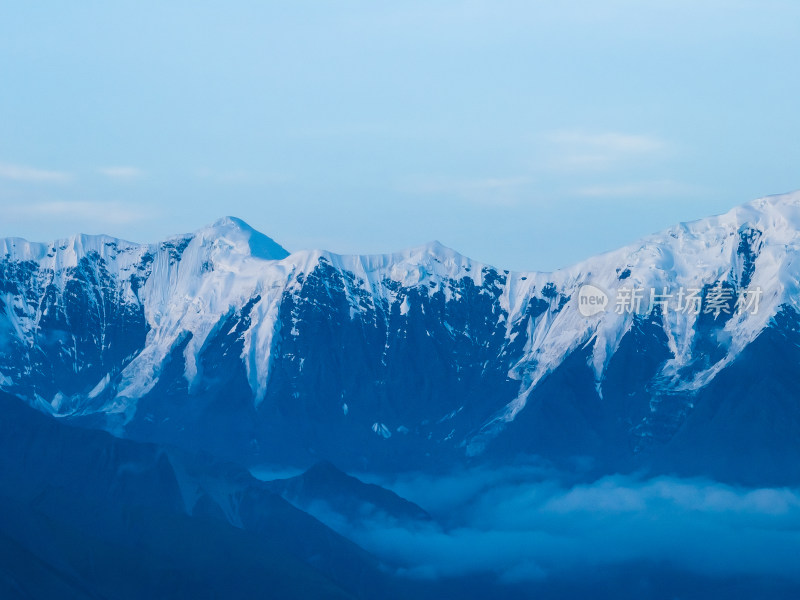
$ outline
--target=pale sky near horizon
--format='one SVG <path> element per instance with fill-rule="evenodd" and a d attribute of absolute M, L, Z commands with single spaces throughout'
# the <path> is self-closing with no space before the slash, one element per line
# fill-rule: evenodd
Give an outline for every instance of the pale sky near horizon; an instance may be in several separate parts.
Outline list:
<path fill-rule="evenodd" d="M 800 34 L 800 3 L 791 1 L 631 0 L 545 2 L 516 0 L 400 2 L 288 2 L 42 2 L 0 4 L 0 234 L 44 241 L 80 232 L 109 234 L 137 241 L 152 241 L 198 228 L 224 215 L 238 216 L 291 250 L 319 247 L 342 253 L 389 252 L 436 239 L 475 259 L 514 270 L 550 270 L 630 242 L 675 223 L 725 211 L 750 199 L 800 189 Z"/>

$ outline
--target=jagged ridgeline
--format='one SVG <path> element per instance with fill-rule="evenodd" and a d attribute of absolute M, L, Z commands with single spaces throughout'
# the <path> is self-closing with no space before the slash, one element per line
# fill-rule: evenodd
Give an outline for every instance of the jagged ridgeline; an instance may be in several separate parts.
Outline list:
<path fill-rule="evenodd" d="M 538 456 L 558 464 L 604 471 L 638 469 L 704 475 L 748 483 L 796 483 L 800 480 L 799 339 L 797 310 L 800 195 L 755 200 L 719 217 L 683 224 L 621 249 L 552 273 L 511 273 L 469 259 L 437 243 L 389 255 L 343 256 L 321 251 L 288 252 L 238 219 L 226 218 L 197 232 L 148 246 L 86 234 L 44 245 L 17 239 L 0 240 L 0 387 L 45 412 L 134 439 L 163 442 L 246 461 L 306 465 L 321 457 L 349 469 L 412 469 Z M 586 285 L 606 295 L 605 309 L 589 316 L 579 302 Z"/>

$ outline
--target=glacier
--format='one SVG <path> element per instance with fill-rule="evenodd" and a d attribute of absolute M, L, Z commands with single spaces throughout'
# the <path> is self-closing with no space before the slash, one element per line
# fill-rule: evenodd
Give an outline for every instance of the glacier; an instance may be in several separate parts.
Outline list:
<path fill-rule="evenodd" d="M 21 397 L 42 412 L 126 436 L 218 449 L 234 446 L 255 460 L 268 457 L 290 462 L 333 452 L 344 465 L 362 466 L 374 460 L 427 462 L 445 455 L 473 459 L 507 446 L 506 452 L 548 454 L 547 449 L 521 440 L 532 431 L 510 434 L 521 415 L 539 413 L 563 394 L 563 385 L 581 387 L 575 410 L 617 411 L 608 430 L 584 435 L 574 447 L 576 455 L 609 445 L 624 433 L 633 456 L 667 443 L 680 433 L 702 395 L 769 328 L 794 319 L 798 303 L 800 192 L 754 200 L 722 215 L 678 225 L 627 246 L 553 272 L 510 272 L 472 260 L 436 242 L 387 255 L 341 255 L 319 250 L 289 252 L 239 219 L 226 217 L 198 231 L 153 244 L 138 244 L 104 236 L 79 235 L 50 243 L 35 243 L 16 238 L 0 239 L 0 389 Z M 762 290 L 758 312 L 733 312 L 720 318 L 650 307 L 638 313 L 607 310 L 586 318 L 578 308 L 579 289 L 588 284 L 615 296 L 624 288 L 709 290 L 722 284 L 733 291 Z M 642 370 L 628 401 L 614 398 L 627 383 L 617 382 L 623 355 L 626 369 Z M 548 391 L 567 372 L 562 388 Z M 360 449 L 342 451 L 347 439 Z"/>

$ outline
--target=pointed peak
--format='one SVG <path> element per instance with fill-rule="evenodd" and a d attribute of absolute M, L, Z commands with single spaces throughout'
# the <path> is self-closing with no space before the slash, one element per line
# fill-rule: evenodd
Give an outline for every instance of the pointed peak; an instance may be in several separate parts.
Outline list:
<path fill-rule="evenodd" d="M 439 240 L 434 240 L 410 249 L 410 251 L 414 251 L 435 256 L 451 255 L 452 256 L 462 256 L 459 252 L 443 244 Z"/>
<path fill-rule="evenodd" d="M 237 217 L 231 216 L 223 216 L 208 227 L 214 229 L 236 228 L 247 231 L 255 231 L 252 227 L 243 220 Z"/>
<path fill-rule="evenodd" d="M 424 245 L 432 251 L 436 251 L 444 249 L 449 250 L 451 249 L 447 247 L 438 240 L 433 240 Z"/>
<path fill-rule="evenodd" d="M 332 474 L 338 477 L 347 476 L 344 472 L 328 460 L 321 460 L 313 465 L 305 471 L 304 476 L 313 475 Z"/>
<path fill-rule="evenodd" d="M 219 219 L 210 225 L 199 230 L 195 235 L 213 238 L 225 238 L 246 244 L 252 256 L 267 260 L 279 260 L 287 257 L 289 252 L 272 239 L 252 227 L 243 220 L 233 216 L 226 216 Z"/>
<path fill-rule="evenodd" d="M 758 207 L 763 207 L 768 205 L 776 207 L 800 207 L 800 191 L 795 191 L 793 192 L 766 196 L 747 203 L 747 205 L 752 205 Z"/>

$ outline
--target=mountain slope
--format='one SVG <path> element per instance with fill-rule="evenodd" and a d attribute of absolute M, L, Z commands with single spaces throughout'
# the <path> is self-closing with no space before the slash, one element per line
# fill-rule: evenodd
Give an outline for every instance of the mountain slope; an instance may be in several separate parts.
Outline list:
<path fill-rule="evenodd" d="M 389 583 L 373 557 L 268 490 L 245 471 L 170 449 L 115 438 L 104 432 L 75 428 L 41 414 L 0 392 L 0 552 L 23 552 L 31 560 L 6 562 L 0 572 L 0 586 L 23 597 L 45 598 L 54 593 L 93 598 L 191 597 L 263 597 L 266 592 L 285 597 L 361 597 L 386 596 Z"/>
<path fill-rule="evenodd" d="M 358 523 L 366 519 L 379 519 L 403 524 L 424 523 L 431 521 L 431 516 L 419 506 L 378 485 L 364 483 L 358 479 L 344 473 L 328 462 L 320 462 L 301 474 L 291 478 L 272 480 L 266 483 L 267 488 L 276 493 L 296 506 L 312 514 L 319 512 L 331 513 L 351 523 Z"/>
<path fill-rule="evenodd" d="M 720 216 L 680 225 L 629 246 L 552 273 L 509 273 L 471 260 L 436 243 L 389 255 L 342 256 L 320 251 L 287 252 L 237 219 L 226 218 L 198 232 L 154 245 L 138 245 L 102 237 L 81 236 L 50 245 L 3 239 L 0 278 L 0 386 L 44 411 L 140 440 L 164 441 L 244 461 L 306 465 L 325 457 L 348 469 L 434 468 L 458 461 L 536 454 L 557 462 L 591 459 L 597 469 L 678 468 L 669 461 L 724 442 L 724 436 L 771 440 L 771 453 L 794 455 L 794 425 L 784 427 L 731 414 L 726 399 L 736 372 L 759 372 L 763 353 L 746 350 L 770 338 L 791 354 L 799 277 L 800 193 L 757 200 Z M 774 372 L 775 409 L 794 416 L 797 387 L 788 362 Z M 579 302 L 587 284 L 607 294 L 606 310 L 586 317 Z M 698 462 L 697 474 L 727 472 L 731 478 L 757 478 L 756 458 L 738 474 L 712 460 Z M 637 289 L 644 293 L 637 308 L 616 303 Z M 689 292 L 706 308 L 717 295 L 715 311 L 690 311 Z M 738 299 L 758 299 L 758 311 L 735 305 Z M 653 290 L 665 301 L 649 302 Z"/>

